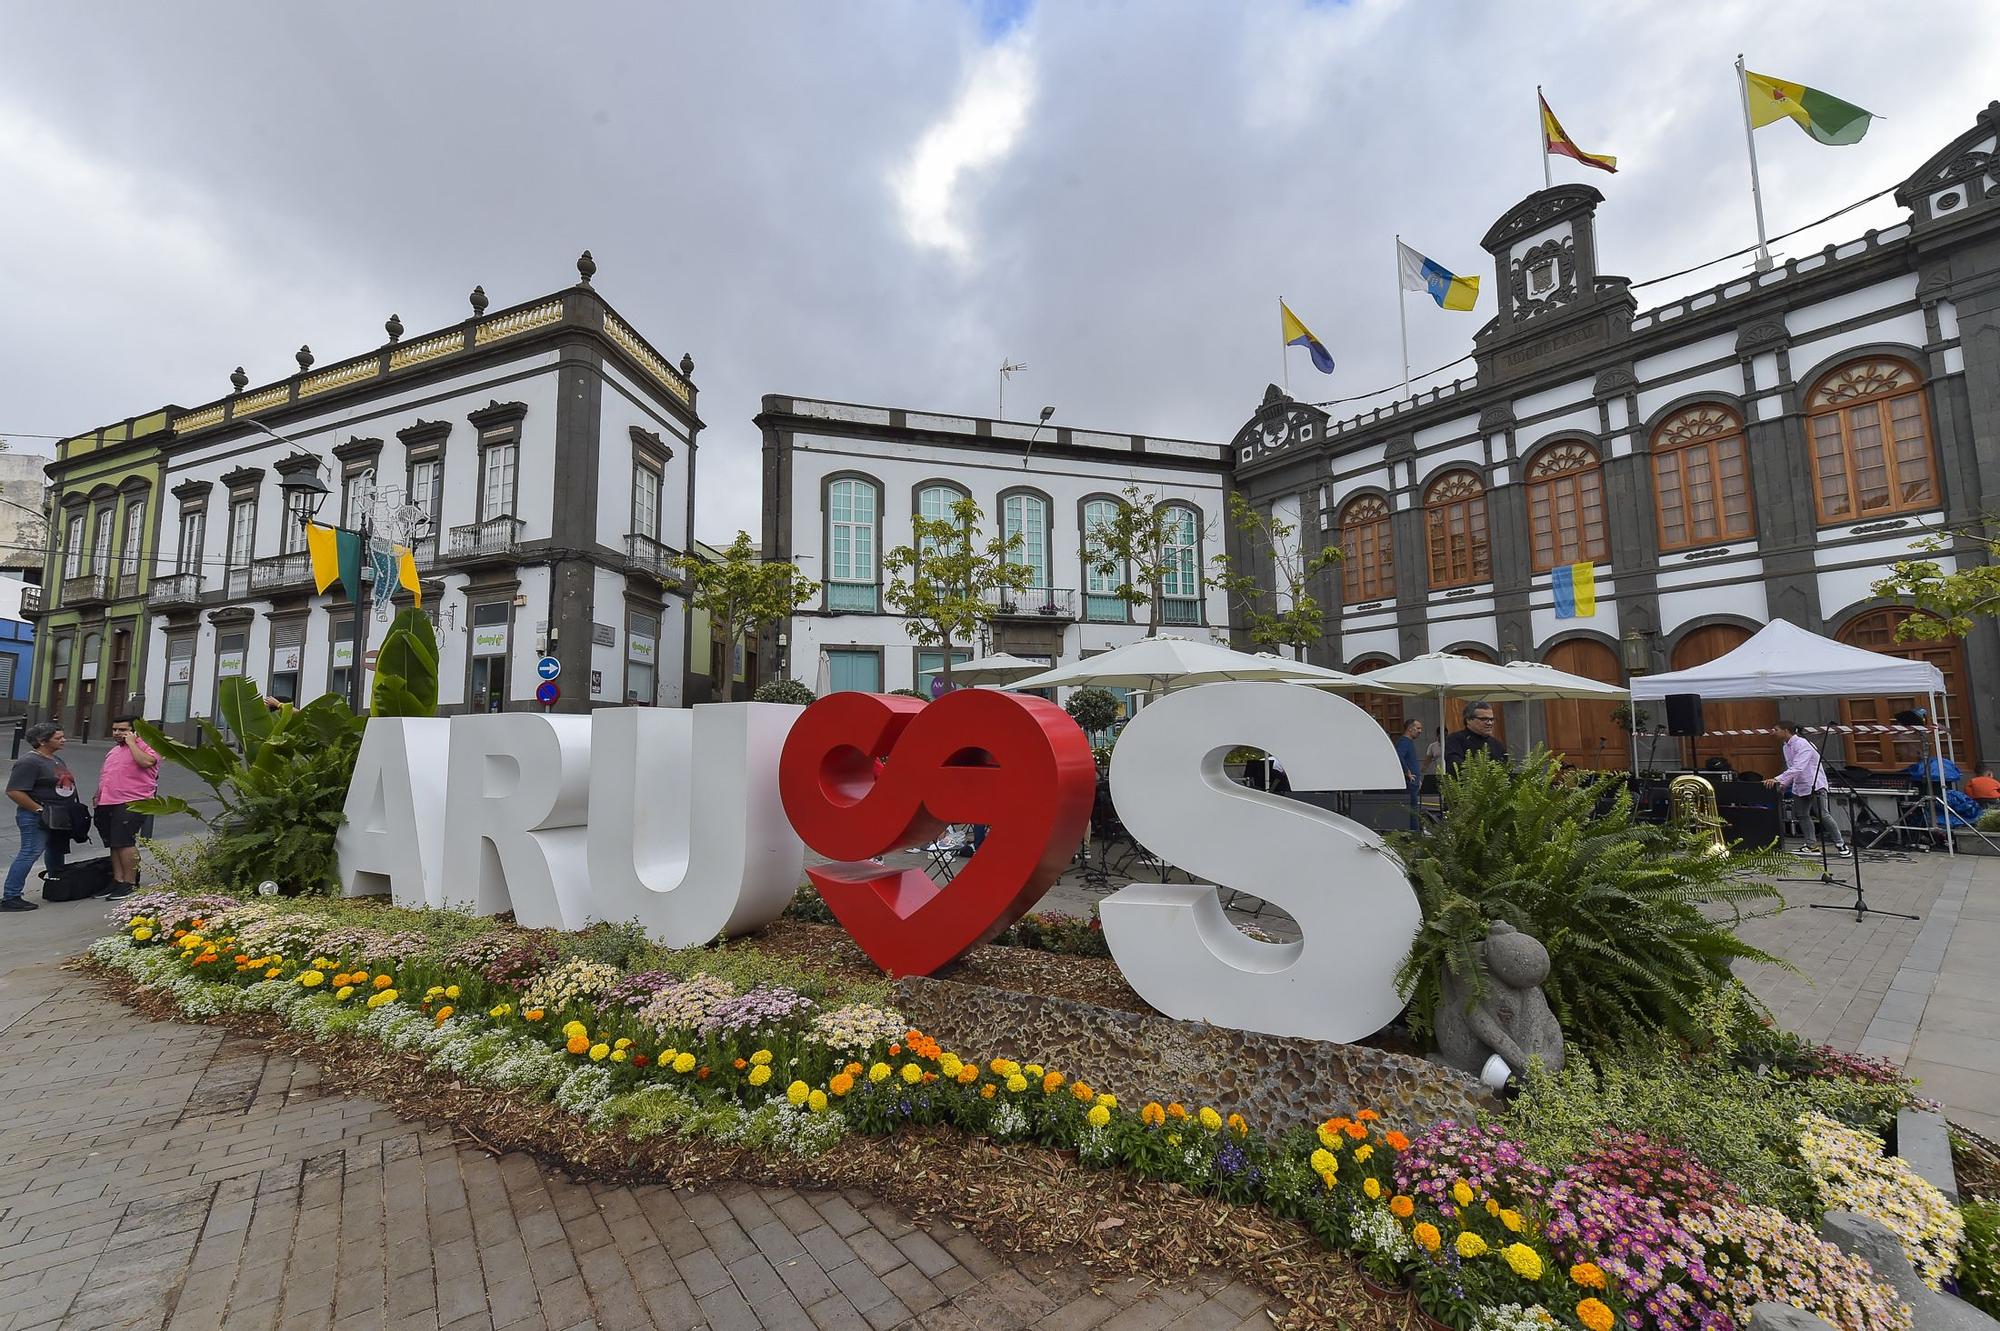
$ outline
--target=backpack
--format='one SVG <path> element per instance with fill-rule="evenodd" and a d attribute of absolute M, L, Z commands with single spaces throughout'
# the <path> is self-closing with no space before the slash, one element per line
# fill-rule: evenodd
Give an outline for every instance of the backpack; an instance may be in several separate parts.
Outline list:
<path fill-rule="evenodd" d="M 90 898 L 110 891 L 113 883 L 111 860 L 107 857 L 69 862 L 59 869 L 43 873 L 42 897 L 49 903 L 68 902 Z"/>

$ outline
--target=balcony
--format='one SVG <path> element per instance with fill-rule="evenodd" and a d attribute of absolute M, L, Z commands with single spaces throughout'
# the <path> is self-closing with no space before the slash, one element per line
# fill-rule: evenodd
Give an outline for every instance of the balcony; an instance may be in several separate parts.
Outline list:
<path fill-rule="evenodd" d="M 626 561 L 629 569 L 669 580 L 677 579 L 680 575 L 673 563 L 675 555 L 669 548 L 651 537 L 635 533 L 625 537 Z"/>
<path fill-rule="evenodd" d="M 829 611 L 876 613 L 879 609 L 878 588 L 874 582 L 842 582 L 830 581 L 825 584 L 826 606 Z"/>
<path fill-rule="evenodd" d="M 27 584 L 23 586 L 21 598 L 21 611 L 24 617 L 37 613 L 42 609 L 43 591 L 41 585 Z"/>
<path fill-rule="evenodd" d="M 117 575 L 115 596 L 120 599 L 132 598 L 139 595 L 141 575 L 137 569 L 127 569 Z"/>
<path fill-rule="evenodd" d="M 509 561 L 517 555 L 524 521 L 513 516 L 499 516 L 476 523 L 453 527 L 448 534 L 447 559 L 457 562 Z"/>
<path fill-rule="evenodd" d="M 253 562 L 248 571 L 248 590 L 253 594 L 265 594 L 288 590 L 305 590 L 311 587 L 311 572 L 308 552 L 299 550 L 273 557 L 262 558 Z"/>
<path fill-rule="evenodd" d="M 434 569 L 438 562 L 438 536 L 430 535 L 413 541 L 411 547 L 415 563 L 420 573 Z"/>
<path fill-rule="evenodd" d="M 64 577 L 60 590 L 60 604 L 65 607 L 72 607 L 106 600 L 110 594 L 111 580 L 108 574 L 100 571 Z"/>
<path fill-rule="evenodd" d="M 994 606 L 997 617 L 1045 620 L 1050 619 L 1069 621 L 1075 619 L 1075 591 L 1071 589 L 1030 587 L 1021 589 L 1003 588 L 988 588 L 982 599 Z"/>
<path fill-rule="evenodd" d="M 1161 625 L 1184 626 L 1200 625 L 1202 621 L 1202 601 L 1198 598 L 1163 596 L 1158 601 L 1158 621 Z"/>
<path fill-rule="evenodd" d="M 179 573 L 170 575 L 154 577 L 146 600 L 149 607 L 155 609 L 195 605 L 200 602 L 202 591 L 200 573 Z"/>
<path fill-rule="evenodd" d="M 1089 592 L 1085 596 L 1085 616 L 1089 622 L 1124 623 L 1129 619 L 1129 607 L 1124 599 L 1114 594 Z"/>

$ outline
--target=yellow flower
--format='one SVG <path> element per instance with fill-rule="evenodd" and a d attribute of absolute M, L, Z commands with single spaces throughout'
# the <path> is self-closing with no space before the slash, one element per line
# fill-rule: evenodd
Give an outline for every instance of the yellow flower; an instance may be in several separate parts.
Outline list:
<path fill-rule="evenodd" d="M 277 966 L 272 966 L 265 970 L 265 979 L 274 979 L 279 977 L 282 972 L 281 968 Z"/>
<path fill-rule="evenodd" d="M 1379 1199 L 1381 1192 L 1381 1184 L 1375 1179 L 1371 1177 L 1363 1180 L 1362 1188 L 1365 1195 L 1371 1200 Z"/>
<path fill-rule="evenodd" d="M 609 1045 L 599 1042 L 589 1046 L 588 1055 L 592 1061 L 602 1061 L 611 1053 Z"/>
<path fill-rule="evenodd" d="M 495 1006 L 489 1010 L 489 1016 L 496 1018 L 502 1018 L 511 1015 L 513 1009 L 511 1005 L 503 1002 Z"/>
<path fill-rule="evenodd" d="M 621 1063 L 627 1061 L 628 1055 L 625 1049 L 614 1049 L 610 1055 L 610 1061 L 617 1063 Z"/>
<path fill-rule="evenodd" d="M 1115 1095 L 1107 1092 L 1098 1094 L 1096 1098 L 1096 1103 L 1109 1109 L 1116 1109 L 1118 1103 Z"/>
<path fill-rule="evenodd" d="M 1086 1114 L 1086 1119 L 1090 1126 L 1097 1128 L 1103 1128 L 1110 1120 L 1110 1111 L 1104 1106 L 1100 1104 L 1092 1107 Z"/>
<path fill-rule="evenodd" d="M 1356 1163 L 1364 1163 L 1372 1156 L 1374 1148 L 1369 1144 L 1364 1144 L 1355 1148 L 1353 1155 Z"/>
<path fill-rule="evenodd" d="M 748 1083 L 754 1087 L 763 1085 L 770 1080 L 772 1073 L 769 1064 L 759 1064 L 752 1067 L 748 1074 Z"/>
<path fill-rule="evenodd" d="M 685 1074 L 694 1070 L 697 1064 L 697 1058 L 690 1052 L 679 1052 L 671 1061 L 670 1066 L 672 1071 L 678 1074 Z"/>
<path fill-rule="evenodd" d="M 1008 1077 L 1005 1084 L 1008 1091 L 1014 1093 L 1021 1093 L 1027 1089 L 1028 1081 L 1022 1074 L 1016 1073 Z"/>
<path fill-rule="evenodd" d="M 1616 1319 L 1611 1309 L 1598 1299 L 1593 1297 L 1582 1300 L 1576 1307 L 1576 1314 L 1580 1322 L 1590 1331 L 1611 1331 Z"/>
<path fill-rule="evenodd" d="M 773 1056 L 769 1049 L 759 1049 L 750 1056 L 750 1063 L 754 1065 L 763 1066 L 771 1063 Z"/>
<path fill-rule="evenodd" d="M 1489 1197 L 1484 1201 L 1484 1207 L 1488 1215 L 1498 1219 L 1501 1211 L 1501 1206 L 1497 1200 Z"/>
<path fill-rule="evenodd" d="M 392 988 L 385 988 L 371 995 L 367 1001 L 367 1008 L 374 1009 L 395 1002 L 398 996 L 396 991 Z"/>
<path fill-rule="evenodd" d="M 905 1083 L 913 1085 L 921 1081 L 923 1074 L 921 1067 L 915 1063 L 911 1062 L 903 1065 L 900 1070 L 900 1076 Z"/>
<path fill-rule="evenodd" d="M 332 960 L 324 957 L 320 957 L 314 959 L 311 963 L 313 967 L 324 970 L 331 970 L 336 963 Z"/>
<path fill-rule="evenodd" d="M 1531 1281 L 1540 1280 L 1544 1270 L 1542 1259 L 1534 1250 L 1523 1244 L 1516 1242 L 1501 1249 L 1500 1255 L 1510 1268 L 1521 1278 Z"/>
<path fill-rule="evenodd" d="M 1323 1175 L 1331 1173 L 1337 1173 L 1338 1165 L 1337 1158 L 1330 1152 L 1321 1147 L 1314 1150 L 1309 1158 L 1309 1164 L 1315 1173 Z"/>
<path fill-rule="evenodd" d="M 1456 1237 L 1455 1248 L 1460 1258 L 1471 1259 L 1486 1255 L 1489 1251 L 1489 1246 L 1481 1236 L 1471 1231 L 1463 1231 Z"/>
<path fill-rule="evenodd" d="M 1181 1142 L 1181 1137 L 1179 1133 L 1169 1133 L 1165 1135 L 1167 1143 L 1172 1146 L 1178 1146 Z"/>
<path fill-rule="evenodd" d="M 1437 1227 L 1429 1222 L 1419 1222 L 1412 1230 L 1412 1239 L 1428 1251 L 1435 1252 L 1441 1247 L 1442 1237 Z"/>
<path fill-rule="evenodd" d="M 803 1080 L 795 1080 L 786 1088 L 786 1098 L 794 1106 L 803 1105 L 808 1099 L 812 1090 Z"/>
<path fill-rule="evenodd" d="M 867 1074 L 870 1083 L 879 1083 L 887 1079 L 891 1074 L 892 1070 L 886 1063 L 876 1062 L 869 1067 Z"/>
<path fill-rule="evenodd" d="M 1031 1063 L 1025 1065 L 1021 1070 L 1027 1077 L 1034 1078 L 1041 1078 L 1044 1074 L 1044 1068 L 1038 1064 Z"/>
<path fill-rule="evenodd" d="M 588 1035 L 588 1028 L 578 1020 L 571 1020 L 561 1029 L 564 1036 L 568 1038 Z"/>
<path fill-rule="evenodd" d="M 1509 1232 L 1518 1234 L 1523 1231 L 1524 1219 L 1518 1211 L 1507 1209 L 1502 1209 L 1498 1216 L 1503 1225 Z"/>
<path fill-rule="evenodd" d="M 810 1112 L 815 1113 L 823 1112 L 827 1108 L 828 1100 L 826 1092 L 818 1089 L 813 1089 L 807 1098 L 807 1106 Z"/>
<path fill-rule="evenodd" d="M 1002 1058 L 995 1058 L 989 1062 L 989 1069 L 997 1076 L 1005 1077 L 1015 1075 L 1022 1071 L 1021 1066 L 1013 1060 Z"/>
<path fill-rule="evenodd" d="M 941 1075 L 949 1079 L 957 1079 L 964 1065 L 962 1060 L 952 1053 L 944 1053 L 939 1061 Z"/>
<path fill-rule="evenodd" d="M 1219 1131 L 1223 1123 L 1221 1115 L 1212 1108 L 1204 1106 L 1199 1111 L 1197 1116 L 1201 1126 L 1212 1132 Z"/>
<path fill-rule="evenodd" d="M 441 996 L 444 992 L 443 986 L 431 986 L 426 991 L 424 997 L 426 1001 Z"/>
<path fill-rule="evenodd" d="M 629 1048 L 633 1042 L 630 1038 L 620 1037 L 615 1041 L 613 1046 L 615 1050 L 624 1050 Z"/>
<path fill-rule="evenodd" d="M 298 984 L 309 989 L 317 987 L 323 984 L 326 978 L 323 973 L 317 970 L 309 970 L 301 973 L 298 978 Z"/>
<path fill-rule="evenodd" d="M 345 1001 L 353 996 L 356 988 L 352 985 L 343 985 L 337 989 L 334 995 L 338 1001 Z"/>
<path fill-rule="evenodd" d="M 151 939 L 154 935 L 154 931 L 150 928 L 143 926 L 132 929 L 132 936 L 135 940 L 143 942 Z"/>
<path fill-rule="evenodd" d="M 1462 1179 L 1453 1183 L 1450 1194 L 1460 1207 L 1469 1206 L 1474 1199 L 1474 1193 L 1470 1186 Z"/>
<path fill-rule="evenodd" d="M 454 1001 L 460 998 L 461 994 L 460 987 L 454 984 L 445 987 L 444 992 L 445 997 Z"/>

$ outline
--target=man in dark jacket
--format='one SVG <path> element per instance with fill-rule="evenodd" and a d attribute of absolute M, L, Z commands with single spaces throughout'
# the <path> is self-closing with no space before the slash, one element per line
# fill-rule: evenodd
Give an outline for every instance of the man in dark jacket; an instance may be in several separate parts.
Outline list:
<path fill-rule="evenodd" d="M 1443 765 L 1446 773 L 1455 774 L 1460 766 L 1475 752 L 1484 752 L 1494 761 L 1504 765 L 1507 761 L 1506 749 L 1493 735 L 1496 714 L 1493 705 L 1482 700 L 1468 708 L 1465 717 L 1465 728 L 1448 736 L 1444 746 Z"/>

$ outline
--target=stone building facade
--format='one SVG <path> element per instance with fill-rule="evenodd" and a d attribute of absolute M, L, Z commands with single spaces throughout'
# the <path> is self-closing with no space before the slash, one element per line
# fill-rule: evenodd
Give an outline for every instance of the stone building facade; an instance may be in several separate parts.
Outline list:
<path fill-rule="evenodd" d="M 1874 596 L 1871 584 L 1927 534 L 1956 529 L 2000 508 L 2000 102 L 1908 177 L 1896 193 L 1905 221 L 1645 311 L 1625 279 L 1602 272 L 1593 222 L 1603 197 L 1587 185 L 1562 185 L 1530 195 L 1496 222 L 1481 241 L 1494 260 L 1499 311 L 1474 337 L 1475 376 L 1345 421 L 1271 391 L 1233 441 L 1235 482 L 1255 505 L 1292 516 L 1347 556 L 1320 587 L 1329 618 L 1315 660 L 1360 671 L 1436 649 L 1542 662 L 1605 680 L 1699 664 L 1728 650 L 1775 616 L 1855 645 L 1927 657 L 1947 674 L 1949 724 L 1960 760 L 2000 752 L 2000 633 L 1987 621 L 1965 643 L 1897 644 L 1894 630 L 1909 609 Z M 1518 750 L 1530 726 L 1581 765 L 1623 766 L 1627 740 L 1605 706 L 1508 707 L 1505 724 Z M 1587 561 L 1595 567 L 1595 614 L 1559 618 L 1554 585 L 1564 567 Z M 1695 753 L 1770 771 L 1772 740 L 1709 741 Z M 1897 768 L 1916 756 L 1893 741 L 1855 739 L 1847 758 L 1863 766 Z M 1774 705 L 1736 703 L 1708 708 L 1709 729 L 1769 724 Z M 1885 719 L 1919 699 L 1847 699 L 1837 709 L 1851 720 Z M 1942 563 L 1982 559 L 1977 544 L 1958 539 Z M 1364 698 L 1386 722 L 1401 716 L 1399 700 Z M 1832 701 L 1789 709 L 1830 718 Z"/>

